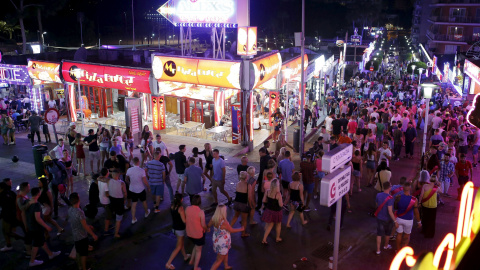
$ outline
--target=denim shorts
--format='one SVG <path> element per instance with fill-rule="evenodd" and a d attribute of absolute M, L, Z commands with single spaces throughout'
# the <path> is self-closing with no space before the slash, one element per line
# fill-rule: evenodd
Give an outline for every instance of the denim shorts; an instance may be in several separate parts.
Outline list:
<path fill-rule="evenodd" d="M 472 154 L 474 155 L 478 154 L 479 146 L 480 145 L 473 145 Z"/>
<path fill-rule="evenodd" d="M 151 189 L 151 191 L 152 195 L 157 196 L 163 196 L 164 192 L 164 185 L 162 184 L 158 184 L 154 185 L 150 185 Z"/>
<path fill-rule="evenodd" d="M 99 147 L 100 149 L 100 151 L 105 151 L 106 152 L 108 148 L 109 147 L 105 147 L 101 146 Z"/>
<path fill-rule="evenodd" d="M 391 220 L 387 221 L 382 220 L 377 218 L 377 236 L 386 236 L 391 234 L 392 233 L 393 223 Z"/>
<path fill-rule="evenodd" d="M 172 231 L 176 236 L 181 237 L 185 236 L 186 232 L 185 230 L 176 230 L 172 229 Z"/>
<path fill-rule="evenodd" d="M 306 190 L 308 194 L 312 194 L 314 190 L 314 185 L 316 184 L 312 183 L 310 184 L 304 184 L 305 192 Z"/>
<path fill-rule="evenodd" d="M 367 164 L 366 164 L 368 169 L 375 169 L 375 161 L 371 160 L 367 160 Z"/>

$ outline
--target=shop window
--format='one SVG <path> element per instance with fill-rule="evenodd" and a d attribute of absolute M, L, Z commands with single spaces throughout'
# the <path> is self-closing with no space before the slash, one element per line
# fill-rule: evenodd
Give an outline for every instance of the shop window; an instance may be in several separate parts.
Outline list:
<path fill-rule="evenodd" d="M 473 41 L 479 41 L 480 39 L 480 27 L 474 27 L 473 30 L 473 36 L 472 34 Z"/>
<path fill-rule="evenodd" d="M 465 17 L 466 11 L 466 9 L 464 8 L 451 8 L 450 11 L 450 15 L 449 17 L 450 21 L 455 22 L 456 20 L 456 18 L 461 18 Z"/>

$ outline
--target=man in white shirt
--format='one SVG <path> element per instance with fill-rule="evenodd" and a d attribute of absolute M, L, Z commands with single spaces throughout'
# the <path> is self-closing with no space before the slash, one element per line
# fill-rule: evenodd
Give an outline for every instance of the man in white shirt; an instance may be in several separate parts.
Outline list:
<path fill-rule="evenodd" d="M 437 113 L 435 117 L 433 117 L 432 122 L 432 129 L 435 129 L 433 130 L 440 128 L 440 125 L 443 121 L 441 117 L 440 118 L 441 113 Z"/>
<path fill-rule="evenodd" d="M 60 138 L 59 141 L 58 145 L 53 148 L 49 153 L 50 156 L 54 159 L 62 159 L 63 156 L 64 144 L 63 138 Z"/>
<path fill-rule="evenodd" d="M 370 115 L 371 118 L 375 117 L 375 123 L 378 123 L 379 115 L 377 111 L 377 108 L 373 108 L 373 111 Z"/>
<path fill-rule="evenodd" d="M 53 99 L 49 101 L 48 104 L 49 108 L 56 108 L 56 104 L 55 99 L 54 101 Z"/>
<path fill-rule="evenodd" d="M 387 142 L 384 142 L 382 148 L 379 149 L 379 155 L 378 164 L 379 166 L 382 161 L 382 160 L 386 160 L 387 164 L 388 167 L 389 165 L 389 161 L 391 158 L 392 154 Z"/>
<path fill-rule="evenodd" d="M 161 152 L 166 154 L 167 158 L 169 155 L 169 153 L 166 144 L 162 141 L 161 136 L 162 135 L 158 134 L 156 136 L 156 141 L 153 142 L 153 149 L 156 150 L 158 148 L 160 148 Z"/>
<path fill-rule="evenodd" d="M 150 187 L 146 178 L 145 170 L 139 167 L 140 161 L 138 157 L 134 157 L 133 162 L 134 166 L 128 169 L 126 175 L 126 182 L 130 183 L 129 188 L 130 194 L 132 201 L 131 213 L 132 215 L 132 224 L 136 224 L 137 220 L 135 213 L 136 213 L 136 206 L 139 199 L 142 203 L 145 211 L 145 218 L 149 217 L 150 211 L 147 205 L 146 199 L 146 195 L 145 186 L 150 193 Z"/>
<path fill-rule="evenodd" d="M 332 123 L 334 119 L 335 118 L 334 113 L 331 113 L 330 115 L 325 118 L 325 123 L 326 131 L 330 134 L 332 134 L 333 128 Z"/>
<path fill-rule="evenodd" d="M 393 117 L 391 119 L 391 123 L 399 121 L 401 121 L 401 117 L 399 113 L 397 112 L 399 111 L 395 111 L 395 113 Z"/>

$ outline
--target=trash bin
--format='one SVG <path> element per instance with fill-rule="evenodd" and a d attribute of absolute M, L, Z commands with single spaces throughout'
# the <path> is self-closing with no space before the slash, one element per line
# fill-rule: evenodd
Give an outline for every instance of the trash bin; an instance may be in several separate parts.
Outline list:
<path fill-rule="evenodd" d="M 298 153 L 299 152 L 300 142 L 300 127 L 296 126 L 295 128 L 294 126 L 293 137 L 293 145 L 294 151 Z"/>
<path fill-rule="evenodd" d="M 45 174 L 44 171 L 43 161 L 43 157 L 48 154 L 48 147 L 45 145 L 36 145 L 32 147 L 34 160 L 35 170 L 37 177 L 39 177 Z"/>

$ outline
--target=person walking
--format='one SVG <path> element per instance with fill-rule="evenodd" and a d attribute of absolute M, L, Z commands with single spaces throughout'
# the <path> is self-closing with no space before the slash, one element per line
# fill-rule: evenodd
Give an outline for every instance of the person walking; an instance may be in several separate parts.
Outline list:
<path fill-rule="evenodd" d="M 410 121 L 408 124 L 408 127 L 405 133 L 405 158 L 409 157 L 407 158 L 413 159 L 414 151 L 414 144 L 417 138 L 417 133 L 416 129 L 413 125 L 413 122 Z"/>
<path fill-rule="evenodd" d="M 396 230 L 397 234 L 396 241 L 396 251 L 398 251 L 405 246 L 409 245 L 410 235 L 412 230 L 414 217 L 417 221 L 418 228 L 420 228 L 422 224 L 420 218 L 418 208 L 418 202 L 416 198 L 411 195 L 411 182 L 405 182 L 403 189 L 403 194 L 395 198 L 394 204 L 397 211 L 397 217 L 395 223 Z"/>
<path fill-rule="evenodd" d="M 422 232 L 426 238 L 433 238 L 435 234 L 435 228 L 437 208 L 437 202 L 438 196 L 440 189 L 440 183 L 437 182 L 437 177 L 435 174 L 430 177 L 430 182 L 424 184 L 421 190 L 420 196 L 419 197 L 421 201 L 422 209 L 422 219 L 423 221 Z"/>
<path fill-rule="evenodd" d="M 65 230 L 54 220 L 52 218 L 53 196 L 49 189 L 48 184 L 48 179 L 45 177 L 39 177 L 38 180 L 38 187 L 41 188 L 41 192 L 39 197 L 38 199 L 38 203 L 40 203 L 42 210 L 43 219 L 44 221 L 49 223 L 55 227 L 56 227 L 57 231 L 57 236 L 61 235 Z M 46 238 L 48 239 L 50 235 L 46 234 Z"/>
<path fill-rule="evenodd" d="M 62 159 L 63 155 L 63 152 L 65 148 L 64 143 L 64 141 L 61 137 L 58 141 L 58 145 L 53 148 L 53 149 L 49 151 L 49 155 L 54 159 Z M 74 153 L 73 151 L 72 153 Z"/>
<path fill-rule="evenodd" d="M 161 156 L 160 152 L 154 152 L 154 159 L 146 163 L 146 167 L 145 169 L 148 182 L 151 189 L 152 195 L 155 196 L 154 207 L 154 213 L 160 213 L 159 205 L 162 200 L 163 202 L 164 189 L 164 185 L 166 176 L 166 172 L 164 164 L 160 160 L 160 156 Z"/>
<path fill-rule="evenodd" d="M 232 228 L 227 219 L 227 207 L 224 205 L 218 205 L 214 214 L 207 226 L 209 227 L 213 226 L 214 230 L 212 238 L 214 251 L 217 255 L 216 261 L 214 263 L 211 268 L 211 270 L 216 270 L 221 265 L 222 261 L 224 265 L 224 269 L 233 269 L 228 264 L 228 253 L 231 246 L 231 233 L 243 232 L 245 228 L 243 225 L 241 228 Z"/>
<path fill-rule="evenodd" d="M 44 221 L 42 218 L 42 210 L 41 205 L 38 201 L 41 194 L 41 190 L 39 187 L 31 188 L 31 193 L 30 206 L 26 210 L 25 217 L 26 215 L 27 232 L 32 240 L 32 249 L 30 258 L 29 267 L 31 267 L 43 264 L 44 261 L 36 260 L 37 253 L 40 246 L 46 252 L 50 260 L 60 255 L 61 251 L 52 252 L 48 247 L 45 238 L 44 229 L 48 232 L 52 230 Z"/>
<path fill-rule="evenodd" d="M 262 207 L 264 194 L 261 187 L 263 186 L 264 171 L 266 170 L 268 166 L 268 162 L 271 158 L 268 152 L 269 151 L 264 148 L 266 147 L 263 147 L 259 149 L 260 161 L 260 169 L 257 180 L 258 187 L 257 190 L 257 201 L 256 208 L 254 208 L 258 211 Z"/>
<path fill-rule="evenodd" d="M 316 165 L 315 164 L 312 160 L 312 155 L 308 152 L 304 160 L 300 162 L 300 172 L 302 176 L 302 179 L 304 187 L 304 194 L 305 200 L 304 211 L 308 212 L 310 209 L 309 205 L 311 198 L 313 195 L 314 188 L 315 184 L 314 175 L 316 169 Z"/>
<path fill-rule="evenodd" d="M 109 129 L 103 129 L 99 137 L 100 146 L 101 164 L 104 164 L 106 158 L 107 160 L 109 156 L 109 151 L 111 140 L 111 136 L 109 131 L 107 130 Z"/>
<path fill-rule="evenodd" d="M 232 200 L 228 193 L 225 190 L 226 171 L 224 159 L 220 157 L 218 149 L 214 149 L 213 152 L 213 157 L 212 164 L 213 168 L 212 187 L 212 191 L 214 199 L 215 202 L 211 205 L 214 206 L 218 205 L 217 188 L 219 189 L 222 194 L 226 197 L 227 197 L 227 205 L 230 205 L 232 202 Z"/>
<path fill-rule="evenodd" d="M 173 201 L 170 207 L 170 212 L 172 219 L 172 232 L 175 234 L 177 241 L 175 249 L 172 252 L 165 266 L 166 269 L 175 269 L 175 267 L 171 264 L 174 259 L 181 251 L 185 261 L 187 261 L 191 258 L 191 254 L 187 254 L 185 250 L 184 242 L 185 238 L 186 220 L 185 210 L 183 206 L 183 198 L 182 194 L 175 194 Z"/>
<path fill-rule="evenodd" d="M 82 140 L 82 135 L 79 133 L 77 133 L 76 136 L 74 143 L 75 144 L 76 152 L 75 150 L 77 161 L 77 171 L 80 175 L 82 168 L 84 177 L 87 176 L 85 166 L 85 153 L 83 148 L 85 144 L 84 143 Z"/>
<path fill-rule="evenodd" d="M 84 138 L 84 144 L 89 147 L 88 148 L 89 152 L 88 153 L 91 171 L 93 175 L 94 171 L 95 173 L 94 166 L 94 162 L 97 161 L 97 168 L 96 172 L 99 172 L 101 168 L 100 165 L 101 160 L 100 159 L 100 149 L 98 145 L 98 138 L 97 134 L 95 134 L 93 129 L 89 129 L 88 132 L 88 136 Z"/>
<path fill-rule="evenodd" d="M 28 121 L 30 125 L 30 137 L 32 145 L 33 147 L 34 143 L 34 137 L 35 133 L 37 135 L 38 143 L 41 143 L 40 132 L 40 125 L 42 121 L 42 117 L 38 116 L 36 111 L 33 111 L 31 116 L 28 119 Z"/>
<path fill-rule="evenodd" d="M 63 156 L 61 160 L 65 167 L 65 168 L 67 175 L 66 179 L 67 181 L 67 194 L 69 194 L 73 193 L 73 169 L 72 160 L 70 155 L 67 149 L 64 149 L 63 152 Z"/>
<path fill-rule="evenodd" d="M 124 210 L 124 205 L 127 197 L 126 186 L 124 182 L 120 178 L 121 173 L 119 169 L 115 168 L 112 171 L 112 178 L 108 182 L 108 195 L 110 198 L 110 207 L 111 211 L 115 213 L 116 217 L 115 229 L 114 238 L 120 238 L 119 230 L 125 209 Z"/>
<path fill-rule="evenodd" d="M 175 156 L 175 167 L 178 178 L 176 189 L 177 194 L 181 186 L 181 194 L 184 194 L 185 189 L 185 185 L 184 174 L 187 164 L 187 160 L 185 155 L 186 147 L 185 145 L 180 145 L 179 147 L 179 151 L 175 153 L 174 158 Z"/>
<path fill-rule="evenodd" d="M 87 224 L 86 217 L 84 212 L 80 206 L 80 198 L 78 193 L 73 193 L 69 195 L 69 200 L 72 205 L 68 211 L 68 219 L 72 229 L 74 243 L 75 252 L 79 255 L 80 259 L 78 263 L 79 267 L 83 270 L 87 270 L 86 264 L 88 254 L 89 246 L 88 235 L 90 234 L 95 241 L 99 240 L 97 236 L 92 229 L 93 227 Z"/>
<path fill-rule="evenodd" d="M 0 182 L 0 206 L 2 210 L 0 213 L 0 218 L 2 221 L 2 231 L 6 244 L 3 248 L 0 248 L 0 252 L 5 252 L 13 250 L 12 241 L 12 236 L 16 236 L 14 233 L 17 226 L 18 222 L 16 218 L 16 196 L 15 192 L 11 190 L 11 186 L 7 184 L 6 178 L 4 181 Z"/>
<path fill-rule="evenodd" d="M 241 224 L 243 228 L 246 228 L 247 223 L 248 215 L 251 209 L 248 202 L 248 197 L 250 192 L 249 190 L 250 186 L 248 185 L 247 180 L 248 175 L 246 171 L 241 171 L 239 177 L 239 182 L 237 183 L 235 195 L 234 206 L 235 214 L 231 221 L 230 226 L 234 226 L 239 216 L 241 216 Z M 241 236 L 242 238 L 250 236 L 244 229 Z"/>
<path fill-rule="evenodd" d="M 139 167 L 140 161 L 138 157 L 134 157 L 133 162 L 134 166 L 128 169 L 126 173 L 126 182 L 129 183 L 129 191 L 132 202 L 131 212 L 132 216 L 132 224 L 135 224 L 137 222 L 136 213 L 136 207 L 139 199 L 142 203 L 144 208 L 145 214 L 145 219 L 149 216 L 151 211 L 148 208 L 146 200 L 146 189 L 150 193 L 150 187 L 147 181 L 146 176 L 145 170 Z"/>
<path fill-rule="evenodd" d="M 198 194 L 203 191 L 203 187 L 202 180 L 203 171 L 200 167 L 195 164 L 196 163 L 196 159 L 194 157 L 190 157 L 188 161 L 188 165 L 189 165 L 185 170 L 184 174 L 184 178 L 186 186 L 185 188 L 186 192 L 190 197 L 190 201 L 193 197 L 193 196 Z"/>
<path fill-rule="evenodd" d="M 466 160 L 466 154 L 464 153 L 460 153 L 459 158 L 460 156 L 460 160 L 455 166 L 455 171 L 458 181 L 460 187 L 457 189 L 458 193 L 457 200 L 460 200 L 464 185 L 469 181 L 471 181 L 471 180 L 473 176 L 473 171 L 471 162 Z"/>
<path fill-rule="evenodd" d="M 381 245 L 382 237 L 384 237 L 384 251 L 392 248 L 389 242 L 393 227 L 393 224 L 398 225 L 395 220 L 395 216 L 393 212 L 393 208 L 394 202 L 393 198 L 390 194 L 392 188 L 390 182 L 384 182 L 382 188 L 383 186 L 383 192 L 378 193 L 376 196 L 376 203 L 377 209 L 374 214 L 377 220 L 377 234 L 376 241 L 377 247 L 376 254 L 377 256 L 381 254 Z"/>
<path fill-rule="evenodd" d="M 128 162 L 132 162 L 131 161 L 133 158 L 134 141 L 133 134 L 131 128 L 132 127 L 126 127 L 126 128 L 123 135 L 122 136 L 122 140 L 125 144 L 125 148 L 128 153 Z"/>
<path fill-rule="evenodd" d="M 187 207 L 185 212 L 186 220 L 186 232 L 187 236 L 194 245 L 194 248 L 190 260 L 189 264 L 194 266 L 194 270 L 201 270 L 198 266 L 200 261 L 202 252 L 202 248 L 205 244 L 205 232 L 209 231 L 208 227 L 206 226 L 205 215 L 204 211 L 200 209 L 201 201 L 200 195 L 194 195 L 191 201 L 191 206 Z"/>
<path fill-rule="evenodd" d="M 167 147 L 165 143 L 165 142 L 162 141 L 162 138 L 160 134 L 157 134 L 156 136 L 156 140 L 152 143 L 154 151 L 158 149 L 160 149 L 163 154 L 164 152 L 164 155 L 169 156 L 168 148 Z"/>
<path fill-rule="evenodd" d="M 282 217 L 283 215 L 282 211 L 283 203 L 282 196 L 280 192 L 280 185 L 278 179 L 274 179 L 270 185 L 270 189 L 266 191 L 262 200 L 265 205 L 265 210 L 262 216 L 262 221 L 266 223 L 265 228 L 265 232 L 262 240 L 262 244 L 268 245 L 267 238 L 271 231 L 274 226 L 276 231 L 276 242 L 282 242 L 282 239 L 280 238 Z"/>
<path fill-rule="evenodd" d="M 292 176 L 292 183 L 291 181 L 288 188 L 290 196 L 289 199 L 289 213 L 286 227 L 291 229 L 290 223 L 296 211 L 298 212 L 303 226 L 309 222 L 305 220 L 303 212 L 305 208 L 304 199 L 303 186 L 301 182 L 300 183 L 301 174 L 295 171 Z"/>
<path fill-rule="evenodd" d="M 45 156 L 43 160 L 46 168 L 47 173 L 48 173 L 51 180 L 50 184 L 53 197 L 53 209 L 54 214 L 53 218 L 56 219 L 58 216 L 58 207 L 59 197 L 58 199 L 59 187 L 60 185 L 64 185 L 67 178 L 67 174 L 65 166 L 60 162 L 56 159 L 52 160 L 50 156 Z"/>

